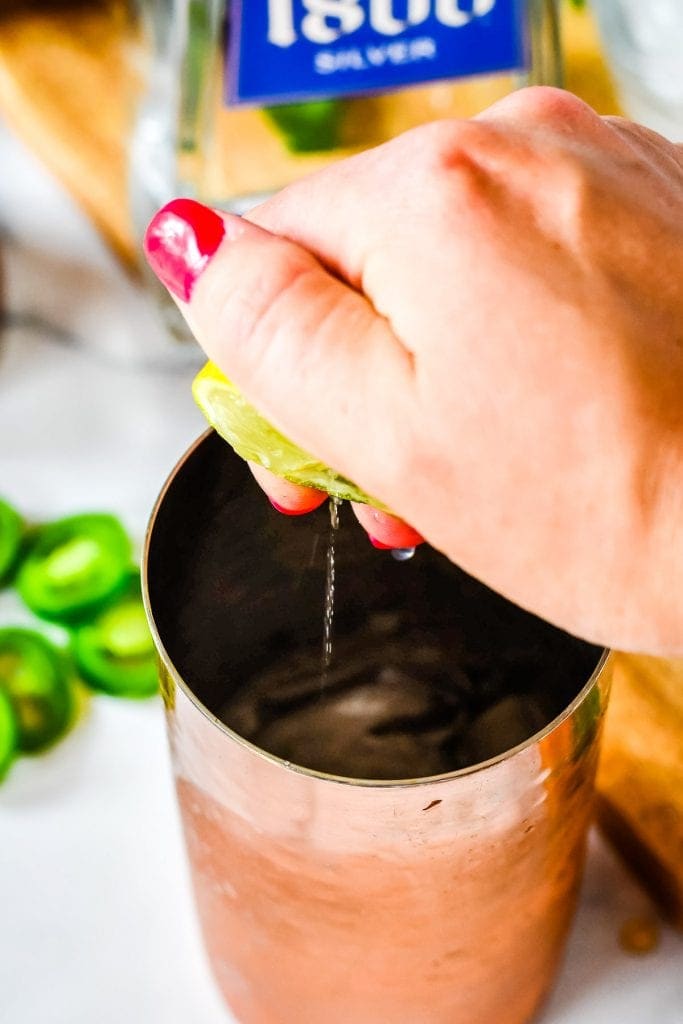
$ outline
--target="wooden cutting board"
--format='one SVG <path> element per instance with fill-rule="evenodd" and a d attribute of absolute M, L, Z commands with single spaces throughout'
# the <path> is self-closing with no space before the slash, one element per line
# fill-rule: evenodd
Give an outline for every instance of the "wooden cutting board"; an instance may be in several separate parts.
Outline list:
<path fill-rule="evenodd" d="M 137 59 L 135 32 L 124 0 L 104 0 L 98 3 L 62 3 L 45 11 L 45 4 L 21 4 L 16 1 L 9 11 L 0 11 L 0 114 L 68 188 L 127 266 L 133 269 L 139 256 L 130 221 L 127 191 L 126 142 L 130 132 L 138 80 L 135 69 Z"/>
<path fill-rule="evenodd" d="M 604 832 L 656 900 L 667 918 L 683 929 L 683 662 L 614 654 L 613 690 L 606 719 L 602 753 L 598 775 L 598 820 Z"/>
<path fill-rule="evenodd" d="M 14 0 L 0 11 L 0 112 L 75 196 L 122 260 L 131 268 L 138 262 L 139 252 L 130 221 L 127 188 L 127 146 L 139 82 L 138 70 L 142 56 L 126 0 L 56 0 L 37 2 Z M 566 7 L 564 31 L 567 55 L 567 86 L 605 113 L 618 110 L 613 89 L 599 52 L 594 24 L 590 16 Z"/>

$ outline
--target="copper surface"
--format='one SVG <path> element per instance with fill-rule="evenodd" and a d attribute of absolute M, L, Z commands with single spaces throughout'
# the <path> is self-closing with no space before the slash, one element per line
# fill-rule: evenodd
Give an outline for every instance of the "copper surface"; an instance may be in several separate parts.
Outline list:
<path fill-rule="evenodd" d="M 200 920 L 212 968 L 223 995 L 241 1024 L 522 1024 L 530 1019 L 552 985 L 575 906 L 592 803 L 600 733 L 610 685 L 610 661 L 604 656 L 576 700 L 541 733 L 516 749 L 480 766 L 431 779 L 398 783 L 343 780 L 297 769 L 253 747 L 215 719 L 179 677 L 158 636 L 147 591 L 146 605 L 160 654 L 161 675 L 176 782 Z"/>
<path fill-rule="evenodd" d="M 437 781 L 399 786 L 350 785 L 297 772 L 267 758 L 217 729 L 163 670 L 168 691 L 176 694 L 168 719 L 178 793 L 199 913 L 213 970 L 228 1003 L 243 1024 L 519 1024 L 528 1021 L 552 984 L 575 905 L 591 808 L 599 723 L 594 720 L 592 740 L 577 753 L 575 716 L 569 717 L 545 738 L 485 769 Z M 605 705 L 607 673 L 593 683 Z"/>

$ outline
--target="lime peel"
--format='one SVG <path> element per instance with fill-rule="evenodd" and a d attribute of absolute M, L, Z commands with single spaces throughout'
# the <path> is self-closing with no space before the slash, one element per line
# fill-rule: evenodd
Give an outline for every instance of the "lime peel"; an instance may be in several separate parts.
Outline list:
<path fill-rule="evenodd" d="M 193 397 L 209 423 L 224 440 L 245 460 L 257 463 L 276 475 L 298 485 L 317 489 L 342 500 L 349 500 L 384 508 L 381 504 L 367 495 L 354 484 L 296 445 L 279 432 L 247 401 L 239 390 L 212 362 L 208 362 L 195 378 L 192 387 Z"/>

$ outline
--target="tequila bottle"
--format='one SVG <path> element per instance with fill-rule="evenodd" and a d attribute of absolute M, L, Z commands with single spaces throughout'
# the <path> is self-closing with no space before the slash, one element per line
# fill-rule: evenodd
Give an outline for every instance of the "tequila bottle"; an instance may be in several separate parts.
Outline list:
<path fill-rule="evenodd" d="M 470 116 L 513 89 L 530 83 L 561 84 L 561 65 L 556 0 L 138 0 L 147 57 L 145 82 L 132 143 L 131 190 L 133 216 L 140 234 L 157 208 L 178 194 L 193 197 L 222 208 L 243 212 L 271 193 L 328 162 L 381 142 L 413 126 L 437 118 Z"/>

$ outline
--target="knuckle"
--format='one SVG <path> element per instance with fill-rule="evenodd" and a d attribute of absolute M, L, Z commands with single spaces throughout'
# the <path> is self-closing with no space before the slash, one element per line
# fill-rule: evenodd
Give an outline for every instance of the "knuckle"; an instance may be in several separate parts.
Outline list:
<path fill-rule="evenodd" d="M 424 193 L 435 207 L 448 209 L 455 205 L 475 209 L 486 199 L 488 177 L 480 159 L 485 147 L 490 148 L 495 135 L 485 124 L 469 121 L 445 120 L 430 123 L 416 130 L 419 156 L 419 169 L 422 179 Z"/>
<path fill-rule="evenodd" d="M 549 86 L 532 86 L 512 94 L 502 102 L 508 109 L 529 122 L 566 128 L 589 121 L 597 124 L 600 120 L 591 107 L 572 93 L 565 90 Z"/>
<path fill-rule="evenodd" d="M 525 89 L 520 89 L 499 101 L 495 108 L 499 114 L 515 122 L 522 128 L 531 129 L 541 127 L 565 134 L 571 134 L 578 131 L 594 134 L 602 132 L 604 128 L 602 120 L 586 102 L 565 89 L 559 89 L 546 85 L 532 85 Z"/>
<path fill-rule="evenodd" d="M 607 116 L 601 119 L 604 124 L 622 144 L 621 153 L 628 163 L 636 163 L 645 167 L 657 167 L 666 168 L 669 173 L 673 170 L 679 177 L 681 168 L 681 159 L 683 149 L 651 128 L 631 122 L 628 119 L 616 116 Z"/>
<path fill-rule="evenodd" d="M 474 161 L 478 143 L 482 135 L 488 131 L 485 125 L 470 121 L 462 121 L 453 119 L 432 122 L 416 130 L 419 134 L 419 143 L 424 162 L 437 173 L 454 169 L 467 171 Z"/>

